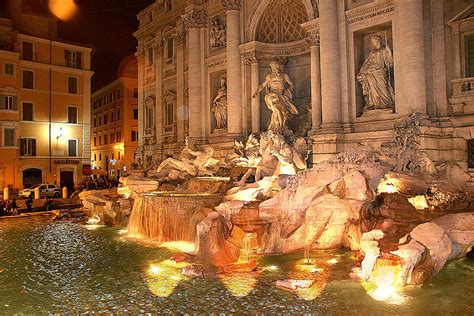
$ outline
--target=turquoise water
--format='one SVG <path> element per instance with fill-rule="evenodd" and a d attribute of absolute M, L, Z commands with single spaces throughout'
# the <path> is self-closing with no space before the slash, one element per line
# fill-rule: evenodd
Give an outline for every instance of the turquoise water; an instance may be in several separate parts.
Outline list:
<path fill-rule="evenodd" d="M 0 314 L 28 313 L 93 312 L 168 312 L 274 313 L 361 314 L 474 314 L 474 263 L 463 259 L 452 262 L 438 275 L 423 286 L 405 288 L 396 301 L 376 301 L 368 295 L 366 289 L 369 285 L 350 280 L 348 275 L 353 264 L 352 253 L 343 251 L 322 251 L 313 253 L 314 265 L 324 270 L 299 271 L 298 264 L 301 260 L 301 254 L 268 257 L 259 259 L 261 270 L 257 273 L 229 275 L 224 278 L 199 279 L 182 277 L 180 273 L 181 268 L 167 260 L 172 254 L 171 250 L 124 239 L 117 228 L 100 228 L 93 230 L 70 223 L 23 219 L 0 221 Z M 315 285 L 309 290 L 296 293 L 283 290 L 275 286 L 275 281 L 284 278 L 315 279 Z"/>

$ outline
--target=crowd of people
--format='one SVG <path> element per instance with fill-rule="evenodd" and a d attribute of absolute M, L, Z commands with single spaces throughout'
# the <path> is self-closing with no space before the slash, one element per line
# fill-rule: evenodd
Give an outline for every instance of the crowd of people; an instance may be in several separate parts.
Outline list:
<path fill-rule="evenodd" d="M 11 200 L 13 201 L 0 201 L 0 216 L 7 216 L 18 215 L 19 213 L 16 201 L 16 199 Z"/>
<path fill-rule="evenodd" d="M 105 176 L 101 176 L 97 177 L 92 177 L 83 181 L 81 189 L 84 190 L 98 190 L 114 188 L 118 187 L 119 183 L 118 178 L 116 178 Z"/>

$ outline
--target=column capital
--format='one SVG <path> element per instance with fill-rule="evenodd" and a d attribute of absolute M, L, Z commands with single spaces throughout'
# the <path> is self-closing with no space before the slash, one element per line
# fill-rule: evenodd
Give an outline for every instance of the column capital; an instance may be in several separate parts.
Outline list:
<path fill-rule="evenodd" d="M 227 11 L 232 10 L 236 10 L 240 11 L 242 6 L 242 1 L 240 0 L 221 0 L 221 2 L 223 6 Z"/>
<path fill-rule="evenodd" d="M 176 43 L 179 45 L 184 44 L 186 39 L 186 31 L 184 30 L 180 32 L 177 32 L 175 35 Z"/>
<path fill-rule="evenodd" d="M 192 28 L 203 28 L 207 27 L 208 23 L 208 19 L 207 12 L 202 8 L 195 7 L 191 12 L 181 16 L 182 18 L 185 29 L 188 30 Z"/>
<path fill-rule="evenodd" d="M 254 51 L 250 51 L 243 54 L 243 57 L 245 65 L 249 65 L 253 64 L 258 63 L 261 61 L 261 57 L 257 55 L 258 54 Z"/>
<path fill-rule="evenodd" d="M 308 35 L 306 38 L 306 42 L 311 46 L 320 46 L 320 33 L 319 29 L 315 30 L 308 31 Z"/>

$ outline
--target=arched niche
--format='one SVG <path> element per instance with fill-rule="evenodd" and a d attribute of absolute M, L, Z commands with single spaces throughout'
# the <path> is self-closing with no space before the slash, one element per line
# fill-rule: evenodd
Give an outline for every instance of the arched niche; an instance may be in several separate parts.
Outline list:
<path fill-rule="evenodd" d="M 318 17 L 317 6 L 317 0 L 260 0 L 262 1 L 257 1 L 251 11 L 248 22 L 247 28 L 247 41 L 257 41 L 256 37 L 258 27 L 261 21 L 268 9 L 272 10 L 271 9 L 281 5 L 285 6 L 288 5 L 303 6 L 306 12 L 307 16 L 306 22 Z"/>

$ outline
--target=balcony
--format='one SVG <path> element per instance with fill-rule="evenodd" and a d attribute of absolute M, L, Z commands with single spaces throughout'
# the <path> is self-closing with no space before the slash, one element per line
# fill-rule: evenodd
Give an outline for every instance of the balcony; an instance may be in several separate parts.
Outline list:
<path fill-rule="evenodd" d="M 468 77 L 470 78 L 457 79 L 451 81 L 452 85 L 453 92 L 453 96 L 449 100 L 452 107 L 452 113 L 455 115 L 467 114 L 474 113 L 474 77 Z"/>

